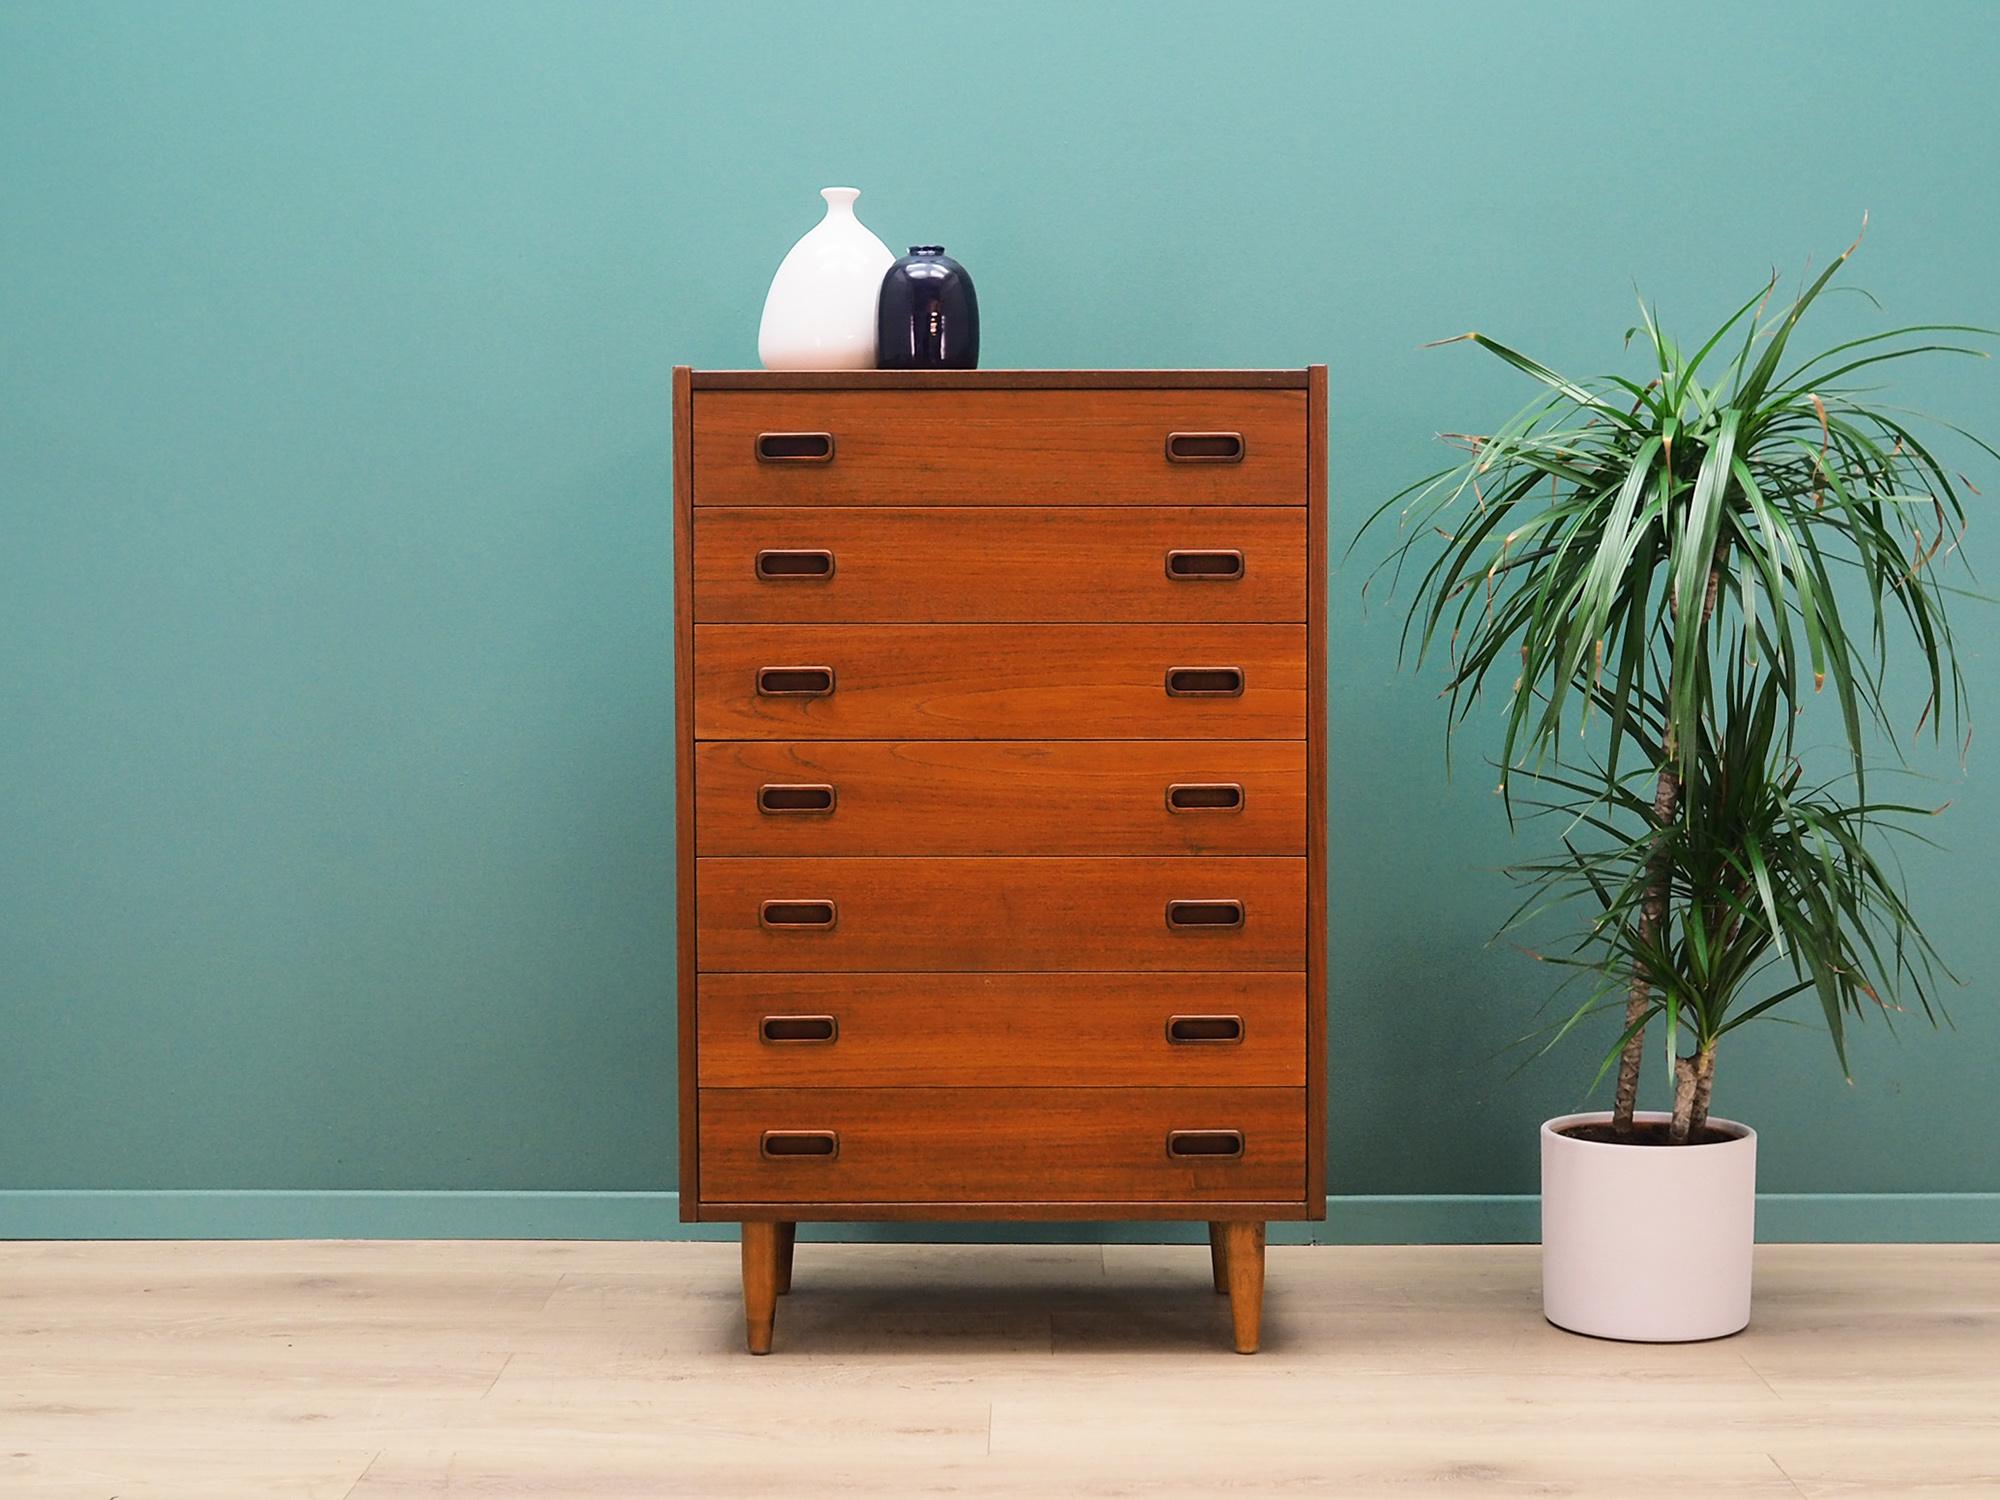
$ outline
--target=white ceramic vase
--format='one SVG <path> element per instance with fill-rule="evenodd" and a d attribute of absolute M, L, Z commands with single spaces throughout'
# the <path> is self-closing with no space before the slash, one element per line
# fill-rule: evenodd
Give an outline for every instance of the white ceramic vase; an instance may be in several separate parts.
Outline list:
<path fill-rule="evenodd" d="M 829 186 L 820 192 L 827 205 L 823 220 L 793 246 L 777 270 L 764 304 L 758 343 L 760 360 L 767 369 L 788 370 L 873 368 L 876 364 L 877 306 L 882 281 L 895 259 L 886 245 L 857 219 L 854 209 L 859 189 Z"/>
<path fill-rule="evenodd" d="M 1610 1115 L 1600 1112 L 1557 1117 L 1541 1126 L 1544 1313 L 1550 1322 L 1572 1331 L 1609 1339 L 1652 1342 L 1693 1341 L 1731 1335 L 1746 1326 L 1750 1316 L 1754 1238 L 1756 1135 L 1735 1122 L 1711 1118 L 1707 1125 L 1730 1139 L 1682 1147 L 1622 1145 L 1575 1139 L 1560 1133 L 1571 1126 L 1609 1124 Z M 1669 1122 L 1665 1112 L 1638 1112 L 1639 1122 Z"/>

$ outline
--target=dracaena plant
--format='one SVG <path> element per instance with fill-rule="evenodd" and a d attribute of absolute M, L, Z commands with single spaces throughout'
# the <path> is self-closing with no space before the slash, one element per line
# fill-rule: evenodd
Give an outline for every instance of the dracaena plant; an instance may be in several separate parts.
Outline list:
<path fill-rule="evenodd" d="M 1662 1021 L 1675 1089 L 1672 1141 L 1695 1139 L 1707 1117 L 1720 1038 L 1797 994 L 1815 993 L 1844 1071 L 1847 1019 L 1909 1000 L 1935 1019 L 1939 966 L 1880 843 L 1924 809 L 1869 800 L 1869 762 L 1898 741 L 1891 699 L 1935 736 L 1968 722 L 1941 574 L 1955 556 L 1972 486 L 1937 457 L 1925 422 L 1877 397 L 1882 368 L 1916 357 L 1982 354 L 1992 331 L 1963 325 L 1911 325 L 1842 341 L 1802 358 L 1794 347 L 1801 322 L 1853 253 L 1851 246 L 1786 305 L 1773 307 L 1776 276 L 1690 353 L 1668 337 L 1646 305 L 1626 341 L 1644 340 L 1651 377 L 1572 380 L 1478 332 L 1461 336 L 1536 381 L 1541 395 L 1490 435 L 1446 435 L 1469 456 L 1390 499 L 1369 523 L 1397 512 L 1404 530 L 1384 567 L 1423 564 L 1403 640 L 1419 662 L 1444 655 L 1450 729 L 1484 702 L 1504 719 L 1498 783 L 1511 817 L 1528 808 L 1561 820 L 1561 853 L 1516 868 L 1529 893 L 1516 920 L 1530 924 L 1580 901 L 1589 914 L 1573 947 L 1554 960 L 1580 970 L 1588 992 L 1556 1034 L 1607 1007 L 1624 1017 L 1599 1076 L 1616 1068 L 1613 1128 L 1631 1134 L 1648 1027 Z M 1842 749 L 1837 776 L 1809 774 L 1797 741 L 1805 723 L 1827 726 Z M 1950 427 L 1989 458 L 1992 447 Z"/>

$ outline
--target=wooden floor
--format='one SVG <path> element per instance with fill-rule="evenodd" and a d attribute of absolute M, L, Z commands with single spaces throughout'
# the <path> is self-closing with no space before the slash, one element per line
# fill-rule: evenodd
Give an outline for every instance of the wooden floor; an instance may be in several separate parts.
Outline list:
<path fill-rule="evenodd" d="M 1229 1353 L 1227 1300 L 1213 1295 L 1206 1247 L 799 1246 L 795 1292 L 781 1303 L 774 1355 L 744 1355 L 734 1244 L 305 1243 L 0 1244 L 0 1492 L 7 1500 L 452 1497 L 907 1496 L 2000 1495 L 2000 1247 L 1772 1247 L 1759 1252 L 1757 1318 L 1743 1336 L 1694 1347 L 1634 1347 L 1560 1334 L 1539 1319 L 1535 1248 L 1272 1248 L 1262 1354 Z"/>

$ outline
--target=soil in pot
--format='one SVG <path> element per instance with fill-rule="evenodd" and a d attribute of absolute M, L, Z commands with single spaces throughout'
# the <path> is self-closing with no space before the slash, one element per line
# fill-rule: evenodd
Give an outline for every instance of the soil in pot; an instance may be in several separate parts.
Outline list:
<path fill-rule="evenodd" d="M 1630 1132 L 1621 1134 L 1609 1123 L 1571 1126 L 1556 1132 L 1563 1137 L 1598 1144 L 1671 1147 L 1670 1122 L 1636 1121 Z M 1719 1144 L 1736 1140 L 1737 1136 L 1705 1126 L 1692 1134 L 1688 1144 L 1697 1145 Z"/>

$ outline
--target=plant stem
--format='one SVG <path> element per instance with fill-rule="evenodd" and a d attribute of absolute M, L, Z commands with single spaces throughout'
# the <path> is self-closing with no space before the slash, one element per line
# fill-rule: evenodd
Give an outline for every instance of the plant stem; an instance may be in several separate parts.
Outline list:
<path fill-rule="evenodd" d="M 1671 875 L 1671 853 L 1664 835 L 1677 816 L 1681 787 L 1670 729 L 1654 798 L 1655 845 L 1648 858 L 1648 879 L 1640 913 L 1639 937 L 1642 944 L 1655 943 L 1663 927 Z M 1621 1055 L 1613 1113 L 1614 1130 L 1625 1136 L 1632 1131 L 1645 1037 L 1642 1024 L 1652 998 L 1652 984 L 1642 963 L 1634 961 L 1625 1013 L 1625 1027 L 1630 1033 Z"/>
<path fill-rule="evenodd" d="M 1660 768 L 1654 801 L 1655 845 L 1648 858 L 1647 887 L 1642 901 L 1638 934 L 1641 945 L 1651 946 L 1663 934 L 1672 873 L 1671 850 L 1665 835 L 1678 816 L 1682 785 L 1678 769 L 1679 747 L 1669 713 L 1662 740 Z M 1632 1132 L 1644 1043 L 1643 1021 L 1652 999 L 1652 986 L 1643 962 L 1635 958 L 1625 1013 L 1625 1027 L 1630 1033 L 1621 1054 L 1612 1123 L 1617 1134 L 1628 1135 Z M 1696 633 L 1705 635 L 1718 598 L 1725 552 L 1720 548 L 1711 559 Z M 1671 677 L 1668 686 L 1668 702 L 1673 701 Z"/>
<path fill-rule="evenodd" d="M 1690 1135 L 1698 1133 L 1707 1125 L 1712 1090 L 1715 1061 L 1715 1045 L 1711 1042 L 1702 1047 L 1695 1058 L 1695 1085 L 1689 1123 Z"/>
<path fill-rule="evenodd" d="M 1695 1095 L 1698 1087 L 1696 1059 L 1676 1057 L 1674 1061 L 1675 1083 L 1675 1096 L 1669 1138 L 1672 1145 L 1686 1145 L 1689 1139 Z"/>
<path fill-rule="evenodd" d="M 1672 1145 L 1686 1145 L 1705 1126 L 1712 1089 L 1715 1055 L 1713 1040 L 1702 1045 L 1694 1057 L 1675 1058 L 1676 1088 L 1675 1103 L 1669 1138 Z"/>

